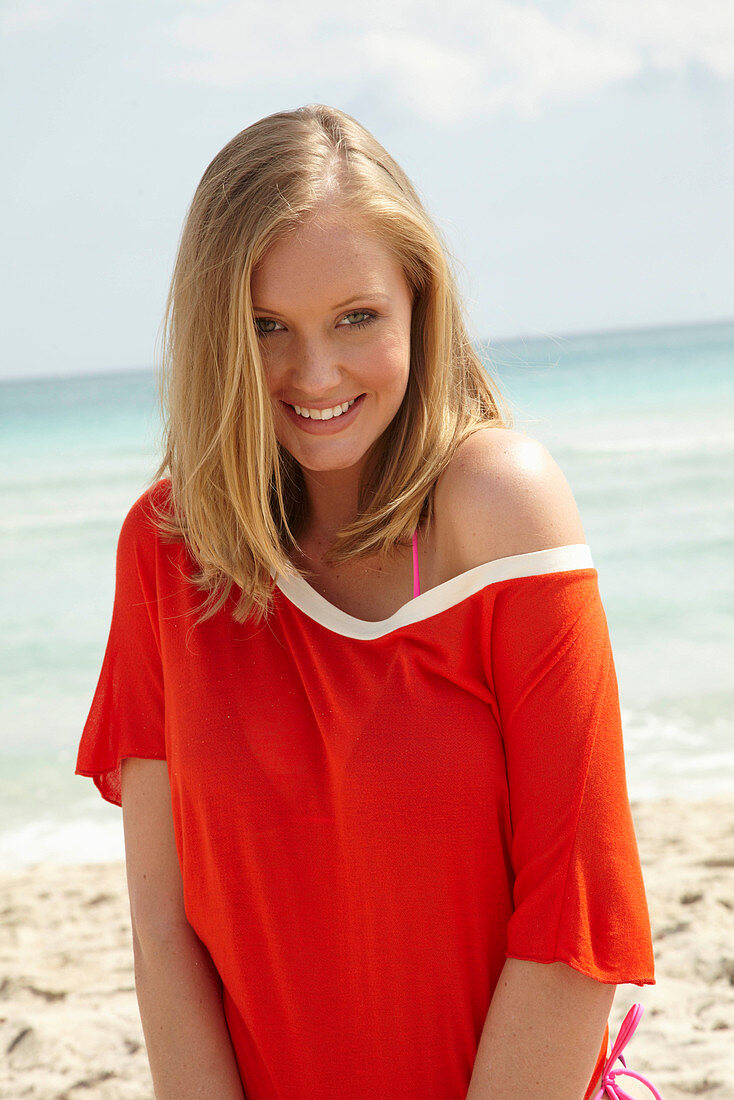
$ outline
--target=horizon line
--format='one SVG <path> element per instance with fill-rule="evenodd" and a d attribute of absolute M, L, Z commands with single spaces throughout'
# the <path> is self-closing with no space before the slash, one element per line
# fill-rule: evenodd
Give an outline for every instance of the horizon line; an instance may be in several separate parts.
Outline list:
<path fill-rule="evenodd" d="M 498 346 L 506 346 L 537 341 L 570 341 L 592 338 L 683 330 L 687 329 L 724 327 L 734 325 L 734 315 L 726 318 L 682 322 L 633 325 L 615 328 L 586 329 L 559 331 L 530 330 L 519 334 L 478 338 L 477 344 L 484 350 Z M 0 375 L 0 383 L 12 383 L 74 380 L 79 379 L 105 378 L 138 373 L 155 373 L 158 369 L 155 364 L 97 369 L 72 373 L 67 372 L 17 375 Z"/>

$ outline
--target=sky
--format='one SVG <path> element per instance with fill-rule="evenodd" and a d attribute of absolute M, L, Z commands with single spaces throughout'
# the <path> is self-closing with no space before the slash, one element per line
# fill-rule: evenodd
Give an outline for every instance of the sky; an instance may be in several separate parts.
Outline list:
<path fill-rule="evenodd" d="M 154 366 L 164 305 L 183 219 L 199 180 L 211 158 L 234 134 L 265 114 L 314 101 L 337 105 L 367 126 L 409 173 L 452 250 L 474 339 L 488 340 L 712 321 L 734 318 L 734 4 L 729 0 L 382 0 L 349 6 L 330 0 L 38 0 L 4 0 L 0 14 L 3 172 L 0 177 L 3 331 L 0 377 L 27 378 Z"/>

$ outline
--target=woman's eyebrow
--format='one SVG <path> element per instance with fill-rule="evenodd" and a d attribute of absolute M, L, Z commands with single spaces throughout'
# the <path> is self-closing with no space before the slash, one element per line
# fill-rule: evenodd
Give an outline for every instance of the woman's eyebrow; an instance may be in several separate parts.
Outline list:
<path fill-rule="evenodd" d="M 367 291 L 351 296 L 346 300 L 329 308 L 332 310 L 339 310 L 358 302 L 373 301 L 387 302 L 390 300 L 389 295 L 381 292 Z M 279 310 L 271 310 L 266 307 L 261 306 L 253 302 L 252 310 L 262 313 L 277 315 Z"/>
<path fill-rule="evenodd" d="M 350 297 L 349 299 L 334 306 L 331 308 L 338 310 L 359 301 L 369 300 L 376 301 L 389 301 L 389 296 L 380 292 L 373 292 L 367 291 Z"/>

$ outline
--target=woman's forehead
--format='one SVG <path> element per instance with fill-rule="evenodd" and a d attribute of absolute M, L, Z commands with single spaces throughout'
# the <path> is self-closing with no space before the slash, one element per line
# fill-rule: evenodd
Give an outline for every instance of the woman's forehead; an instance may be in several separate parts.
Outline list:
<path fill-rule="evenodd" d="M 297 308 L 304 304 L 322 303 L 325 308 L 335 308 L 338 304 L 366 294 L 388 297 L 403 290 L 405 283 L 403 272 L 392 251 L 373 228 L 362 218 L 337 210 L 333 215 L 323 214 L 299 226 L 274 243 L 254 269 L 251 286 L 253 303 L 257 308 Z"/>

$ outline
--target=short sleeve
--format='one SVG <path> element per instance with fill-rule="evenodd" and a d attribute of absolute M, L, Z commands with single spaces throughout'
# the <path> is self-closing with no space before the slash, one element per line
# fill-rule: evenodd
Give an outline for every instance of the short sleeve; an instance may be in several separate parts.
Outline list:
<path fill-rule="evenodd" d="M 117 545 L 115 594 L 110 631 L 101 671 L 91 707 L 80 742 L 75 774 L 92 777 L 104 799 L 120 806 L 120 761 L 126 757 L 165 759 L 163 678 L 156 596 L 156 531 L 144 497 L 131 508 L 122 526 Z"/>
<path fill-rule="evenodd" d="M 654 984 L 652 937 L 639 857 L 627 792 L 618 689 L 608 629 L 595 568 L 584 568 L 514 579 L 497 586 L 492 611 L 489 661 L 505 750 L 512 833 L 513 911 L 507 927 L 506 955 L 546 963 L 562 961 L 590 977 L 608 983 Z"/>

